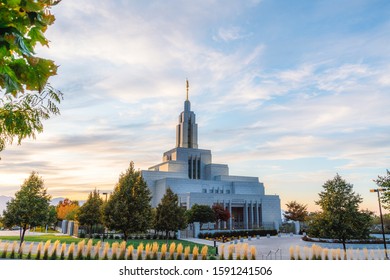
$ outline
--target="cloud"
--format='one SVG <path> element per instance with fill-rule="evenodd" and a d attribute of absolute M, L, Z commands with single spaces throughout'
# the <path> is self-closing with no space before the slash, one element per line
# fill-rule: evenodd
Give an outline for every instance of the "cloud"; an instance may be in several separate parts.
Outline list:
<path fill-rule="evenodd" d="M 241 27 L 237 26 L 232 26 L 230 27 L 223 27 L 219 28 L 217 34 L 212 38 L 216 41 L 222 41 L 226 42 L 235 41 L 252 35 L 250 33 L 246 33 Z"/>
<path fill-rule="evenodd" d="M 264 177 L 270 190 L 282 194 L 302 184 L 310 191 L 337 170 L 345 171 L 353 179 L 367 181 L 368 172 L 388 165 L 390 120 L 389 115 L 389 81 L 388 30 L 390 22 L 385 18 L 364 25 L 372 11 L 356 5 L 339 5 L 337 9 L 327 4 L 283 6 L 269 2 L 264 5 L 256 0 L 223 2 L 214 0 L 203 0 L 184 4 L 179 0 L 145 2 L 107 1 L 96 3 L 92 1 L 64 1 L 53 9 L 58 21 L 47 30 L 47 36 L 51 41 L 50 48 L 40 48 L 37 54 L 54 59 L 60 65 L 59 75 L 52 79 L 52 84 L 66 94 L 61 106 L 61 115 L 44 122 L 45 131 L 33 141 L 24 141 L 21 146 L 8 147 L 2 154 L 0 189 L 9 191 L 10 186 L 17 188 L 34 168 L 43 173 L 50 191 L 59 195 L 63 192 L 87 193 L 95 187 L 111 189 L 130 160 L 134 160 L 137 167 L 144 169 L 159 162 L 162 152 L 174 147 L 175 127 L 185 95 L 185 77 L 190 79 L 190 99 L 198 121 L 200 147 L 213 149 L 215 162 L 230 163 L 231 173 Z M 292 170 L 292 164 L 312 166 L 318 169 L 307 172 L 307 168 Z M 292 15 L 292 8 L 301 9 L 298 14 L 310 10 L 304 17 Z M 362 24 L 363 30 L 354 29 L 352 22 Z M 341 14 L 346 19 L 341 22 L 329 19 L 339 19 Z"/>

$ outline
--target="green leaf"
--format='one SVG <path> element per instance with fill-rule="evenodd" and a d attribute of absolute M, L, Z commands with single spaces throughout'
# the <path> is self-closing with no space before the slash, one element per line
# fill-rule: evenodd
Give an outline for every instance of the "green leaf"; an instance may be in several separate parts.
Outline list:
<path fill-rule="evenodd" d="M 24 9 L 28 12 L 40 12 L 43 8 L 44 7 L 42 3 L 34 1 L 35 0 L 26 0 L 25 3 Z"/>
<path fill-rule="evenodd" d="M 31 39 L 31 44 L 34 45 L 35 45 L 36 42 L 40 42 L 42 46 L 48 46 L 48 41 L 43 34 L 43 32 L 37 27 L 33 27 L 28 33 L 28 35 Z"/>
<path fill-rule="evenodd" d="M 9 7 L 13 9 L 19 7 L 20 5 L 21 0 L 8 0 L 6 1 Z"/>
<path fill-rule="evenodd" d="M 22 89 L 18 80 L 14 72 L 9 66 L 5 65 L 1 66 L 0 67 L 0 75 L 2 78 L 5 84 L 7 93 L 11 93 L 15 94 L 16 92 L 17 91 L 22 90 Z"/>
<path fill-rule="evenodd" d="M 33 55 L 34 52 L 30 50 L 30 49 L 27 45 L 25 41 L 25 38 L 22 36 L 17 35 L 16 37 L 15 35 L 15 42 L 19 49 L 24 55 L 29 56 Z"/>

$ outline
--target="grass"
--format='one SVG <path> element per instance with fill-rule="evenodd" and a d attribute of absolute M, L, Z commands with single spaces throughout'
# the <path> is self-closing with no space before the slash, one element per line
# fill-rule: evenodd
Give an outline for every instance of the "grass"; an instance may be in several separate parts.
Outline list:
<path fill-rule="evenodd" d="M 25 242 L 45 242 L 49 240 L 54 241 L 58 240 L 62 243 L 64 242 L 68 243 L 77 242 L 81 241 L 81 239 L 73 237 L 67 236 L 60 236 L 49 234 L 45 235 L 26 235 L 24 239 Z M 13 241 L 15 240 L 18 241 L 20 240 L 19 236 L 2 236 L 1 235 L 0 240 L 4 240 Z"/>
<path fill-rule="evenodd" d="M 79 238 L 68 236 L 48 234 L 46 235 L 39 235 L 35 236 L 29 235 L 25 237 L 24 242 L 44 242 L 50 240 L 54 243 L 58 239 L 60 243 L 64 243 L 71 244 L 72 242 L 77 243 L 83 240 Z M 132 239 L 127 241 L 127 246 L 132 245 L 137 248 L 140 243 L 146 244 L 156 242 L 158 243 L 160 248 L 162 244 L 166 244 L 167 240 L 156 240 L 150 239 L 152 240 L 140 239 Z M 189 246 L 192 253 L 192 251 L 194 246 L 197 246 L 201 248 L 202 245 L 195 243 L 182 240 L 168 240 L 168 247 L 173 241 L 177 246 L 180 242 L 184 247 Z M 1 236 L 0 240 L 6 241 L 4 240 L 12 241 L 20 241 L 19 236 Z M 113 239 L 105 239 L 105 243 L 106 242 L 110 243 L 110 247 L 115 241 L 119 243 L 123 240 Z M 215 248 L 211 246 L 208 246 L 208 254 L 215 254 Z M 95 245 L 101 239 L 93 239 L 93 245 Z M 89 239 L 84 239 L 85 241 L 87 243 Z"/>

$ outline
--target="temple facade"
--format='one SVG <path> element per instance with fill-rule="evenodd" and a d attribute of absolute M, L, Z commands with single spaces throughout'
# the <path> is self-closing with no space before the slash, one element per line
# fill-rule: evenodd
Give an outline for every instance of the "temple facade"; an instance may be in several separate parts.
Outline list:
<path fill-rule="evenodd" d="M 188 98 L 188 81 L 187 83 L 187 97 L 184 103 L 184 111 L 180 113 L 176 130 L 176 146 L 163 154 L 162 162 L 142 171 L 142 175 L 152 193 L 152 207 L 156 207 L 168 188 L 178 195 L 181 206 L 189 209 L 195 204 L 211 206 L 215 204 L 220 204 L 231 213 L 231 218 L 222 224 L 220 228 L 233 229 L 273 228 L 278 229 L 281 222 L 281 212 L 280 199 L 278 195 L 266 195 L 264 186 L 257 177 L 237 176 L 230 175 L 228 165 L 213 163 L 211 150 L 198 148 L 198 127 L 195 114 L 191 109 L 191 104 Z"/>

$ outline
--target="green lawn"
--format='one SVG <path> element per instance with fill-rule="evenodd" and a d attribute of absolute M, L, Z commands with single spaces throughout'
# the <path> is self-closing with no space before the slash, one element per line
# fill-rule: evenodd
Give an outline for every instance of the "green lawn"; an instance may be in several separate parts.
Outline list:
<path fill-rule="evenodd" d="M 63 242 L 67 243 L 78 242 L 82 240 L 82 239 L 77 238 L 69 236 L 58 236 L 50 234 L 46 234 L 48 235 L 26 235 L 24 240 L 27 242 L 45 242 L 50 239 L 53 243 L 57 240 L 59 240 L 62 244 Z M 0 240 L 9 240 L 14 241 L 14 240 L 18 241 L 20 240 L 19 236 L 0 236 Z"/>

